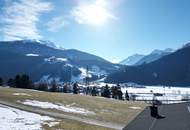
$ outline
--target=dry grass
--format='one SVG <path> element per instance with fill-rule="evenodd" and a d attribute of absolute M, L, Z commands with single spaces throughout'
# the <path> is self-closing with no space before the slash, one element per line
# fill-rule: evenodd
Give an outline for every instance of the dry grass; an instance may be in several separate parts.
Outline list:
<path fill-rule="evenodd" d="M 92 125 L 90 125 L 83 123 L 75 121 L 68 120 L 64 119 L 66 120 L 62 120 L 58 122 L 60 123 L 52 127 L 50 127 L 46 124 L 47 125 L 43 125 L 43 128 L 46 130 L 113 130 L 115 129 L 106 128 L 98 126 Z"/>
<path fill-rule="evenodd" d="M 8 88 L 0 88 L 0 100 L 15 104 L 18 104 L 17 102 L 18 100 L 23 101 L 27 99 L 34 100 L 49 102 L 56 103 L 60 103 L 65 104 L 65 105 L 74 103 L 76 104 L 75 106 L 87 109 L 96 113 L 95 115 L 89 115 L 85 116 L 86 118 L 95 119 L 100 121 L 111 122 L 124 125 L 129 123 L 135 117 L 146 107 L 146 104 L 142 102 L 133 102 L 121 101 L 109 99 L 107 99 L 99 97 L 94 97 L 82 95 L 65 94 L 61 93 L 37 92 L 39 91 L 37 91 L 20 89 Z M 75 130 L 75 128 L 79 128 L 76 130 L 82 130 L 89 129 L 90 124 L 86 129 L 85 126 L 87 126 L 80 123 L 76 123 L 75 121 L 76 127 L 74 126 L 72 121 L 72 126 L 71 130 Z M 80 117 L 84 117 L 84 115 L 70 113 L 66 113 L 61 111 L 49 109 L 46 111 L 52 111 L 62 113 L 69 115 L 72 115 Z M 30 96 L 16 96 L 12 94 L 14 93 L 26 93 L 32 95 Z M 133 106 L 137 107 L 141 107 L 143 109 L 137 110 L 132 109 L 129 107 L 133 107 Z M 65 126 L 69 125 L 69 123 L 67 123 L 63 122 L 59 124 Z M 92 127 L 96 129 L 94 126 Z"/>

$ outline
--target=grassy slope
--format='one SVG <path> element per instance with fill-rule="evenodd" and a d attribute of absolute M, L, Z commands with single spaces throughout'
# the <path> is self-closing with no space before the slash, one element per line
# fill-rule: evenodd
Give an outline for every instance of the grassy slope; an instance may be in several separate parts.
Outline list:
<path fill-rule="evenodd" d="M 0 88 L 0 100 L 8 102 L 12 104 L 16 104 L 21 106 L 24 107 L 29 107 L 18 103 L 17 102 L 18 100 L 23 101 L 27 99 L 34 100 L 50 102 L 55 103 L 61 103 L 66 105 L 74 103 L 77 104 L 74 106 L 87 109 L 96 113 L 96 115 L 87 115 L 87 116 L 76 114 L 70 113 L 66 113 L 61 111 L 49 109 L 44 109 L 51 112 L 51 111 L 65 114 L 70 115 L 72 115 L 83 118 L 95 119 L 100 121 L 111 122 L 123 125 L 127 124 L 143 110 L 145 106 L 145 104 L 141 102 L 132 102 L 122 101 L 107 99 L 99 97 L 94 97 L 82 95 L 65 94 L 61 93 L 55 93 L 41 92 L 29 90 L 20 89 L 8 88 Z M 92 128 L 92 125 L 87 125 L 82 123 L 76 122 L 78 121 L 65 120 L 60 123 L 58 127 L 64 127 L 68 126 L 69 130 L 92 129 L 90 130 L 96 129 L 100 130 L 105 128 L 103 128 L 95 126 Z M 26 93 L 31 95 L 33 96 L 14 96 L 13 93 Z M 139 110 L 135 110 L 128 107 L 133 107 L 131 106 L 140 107 L 143 109 Z"/>

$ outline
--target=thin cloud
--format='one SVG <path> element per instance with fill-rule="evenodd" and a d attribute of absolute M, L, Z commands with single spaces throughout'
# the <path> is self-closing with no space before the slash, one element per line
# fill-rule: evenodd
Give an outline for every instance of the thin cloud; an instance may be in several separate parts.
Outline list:
<path fill-rule="evenodd" d="M 66 19 L 60 16 L 52 18 L 52 20 L 50 20 L 47 24 L 48 30 L 52 32 L 56 32 L 62 28 L 69 24 L 69 22 L 65 20 Z"/>
<path fill-rule="evenodd" d="M 18 2 L 14 2 L 9 0 L 9 1 L 6 5 L 3 10 L 4 12 L 2 18 L 3 29 L 2 30 L 4 36 L 4 40 L 12 40 L 31 39 L 40 39 L 42 38 L 37 27 L 37 22 L 41 21 L 40 20 L 40 15 L 45 12 L 47 12 L 53 9 L 53 5 L 49 2 L 46 2 L 42 0 L 19 0 Z"/>

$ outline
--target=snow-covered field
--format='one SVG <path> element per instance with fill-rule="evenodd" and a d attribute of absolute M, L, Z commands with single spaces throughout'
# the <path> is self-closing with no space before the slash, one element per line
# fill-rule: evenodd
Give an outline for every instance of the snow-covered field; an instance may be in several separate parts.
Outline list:
<path fill-rule="evenodd" d="M 167 87 L 159 86 L 157 87 L 147 86 L 142 88 L 128 87 L 122 87 L 122 92 L 125 93 L 126 93 L 126 89 L 128 92 L 130 97 L 131 96 L 135 96 L 135 99 L 138 100 L 152 100 L 153 98 L 153 94 L 158 93 L 164 95 L 162 96 L 158 96 L 155 98 L 162 101 L 162 103 L 176 103 L 183 102 L 180 100 L 189 99 L 190 99 L 190 88 L 173 87 Z"/>
<path fill-rule="evenodd" d="M 17 101 L 20 103 L 25 104 L 23 105 L 28 105 L 42 108 L 47 109 L 54 109 L 70 113 L 74 113 L 78 114 L 87 115 L 96 114 L 93 112 L 85 109 L 83 108 L 75 107 L 73 106 L 77 104 L 73 103 L 69 105 L 57 104 L 56 104 L 48 102 L 44 102 L 33 100 L 26 100 L 23 102 Z"/>
<path fill-rule="evenodd" d="M 0 130 L 42 130 L 42 124 L 47 124 L 49 121 L 51 126 L 48 127 L 51 127 L 57 124 L 57 121 L 55 124 L 55 119 L 45 116 L 41 116 L 41 115 L 28 112 L 22 111 L 18 109 L 13 108 L 2 105 L 0 105 Z"/>

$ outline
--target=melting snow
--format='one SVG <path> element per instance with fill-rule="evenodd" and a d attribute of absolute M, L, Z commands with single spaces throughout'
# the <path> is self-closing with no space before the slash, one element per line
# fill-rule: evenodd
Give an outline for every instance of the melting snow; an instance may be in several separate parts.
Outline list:
<path fill-rule="evenodd" d="M 50 127 L 52 127 L 59 124 L 59 122 L 50 122 L 46 123 L 43 124 L 46 124 Z"/>
<path fill-rule="evenodd" d="M 32 96 L 26 93 L 13 93 L 13 95 L 18 96 Z"/>
<path fill-rule="evenodd" d="M 71 113 L 75 113 L 85 115 L 91 114 L 95 114 L 94 112 L 86 110 L 87 109 L 76 107 L 74 107 L 73 104 L 67 105 L 59 104 L 55 104 L 48 102 L 44 102 L 33 100 L 26 100 L 23 102 L 21 102 L 22 104 L 27 105 L 38 107 L 46 109 L 55 109 L 66 112 Z M 19 100 L 18 102 L 20 102 Z"/>
<path fill-rule="evenodd" d="M 129 107 L 129 108 L 137 110 L 141 109 L 141 107 Z"/>
<path fill-rule="evenodd" d="M 41 115 L 28 112 L 22 111 L 18 109 L 13 108 L 2 105 L 0 105 L 0 130 L 42 130 L 42 124 L 46 124 L 46 122 L 52 121 L 54 122 L 55 120 L 55 119 L 45 116 L 41 116 Z M 51 127 L 55 125 L 57 123 L 52 123 L 50 127 Z"/>

